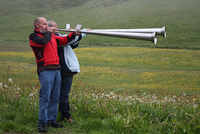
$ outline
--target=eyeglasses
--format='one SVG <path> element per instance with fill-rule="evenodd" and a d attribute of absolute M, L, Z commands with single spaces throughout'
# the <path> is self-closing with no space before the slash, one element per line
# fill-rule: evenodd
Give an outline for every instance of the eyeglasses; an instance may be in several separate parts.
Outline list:
<path fill-rule="evenodd" d="M 53 24 L 53 26 L 51 23 L 50 27 L 57 27 L 57 24 Z"/>

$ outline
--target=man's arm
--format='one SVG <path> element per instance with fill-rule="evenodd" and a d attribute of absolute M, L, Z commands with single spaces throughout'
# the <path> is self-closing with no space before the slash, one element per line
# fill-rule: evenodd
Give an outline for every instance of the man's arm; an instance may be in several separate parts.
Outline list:
<path fill-rule="evenodd" d="M 79 42 L 82 38 L 86 36 L 86 34 L 84 33 L 80 33 L 80 35 L 75 37 L 76 38 L 72 40 L 63 46 L 59 46 L 57 47 L 62 47 L 70 45 L 72 48 L 73 49 L 77 47 L 78 47 L 79 43 Z M 89 31 L 90 29 L 89 28 L 85 29 L 84 27 L 83 31 L 87 31 L 85 30 Z M 63 36 L 63 37 L 68 35 L 61 35 L 61 34 L 58 36 Z M 72 30 L 73 30 L 73 29 L 72 28 Z"/>
<path fill-rule="evenodd" d="M 74 32 L 72 32 L 68 35 L 63 37 L 61 36 L 56 36 L 55 34 L 56 41 L 57 39 L 57 44 L 60 45 L 64 45 L 73 40 L 73 38 L 74 40 L 76 36 L 75 36 Z"/>
<path fill-rule="evenodd" d="M 36 33 L 32 33 L 29 37 L 30 40 L 39 45 L 46 45 L 51 39 L 51 32 L 47 32 L 43 37 L 41 37 Z"/>
<path fill-rule="evenodd" d="M 80 35 L 75 37 L 76 38 L 72 40 L 68 42 L 68 43 L 63 46 L 59 46 L 57 47 L 62 47 L 70 45 L 72 48 L 73 49 L 77 47 L 78 47 L 79 43 L 79 42 L 82 38 L 83 37 L 81 33 Z M 61 35 L 63 37 L 68 35 Z"/>
<path fill-rule="evenodd" d="M 74 38 L 75 40 L 75 37 L 80 35 L 82 33 L 76 32 L 71 32 L 70 34 L 64 37 L 58 36 L 56 36 L 57 41 L 58 45 L 64 45 L 73 40 Z M 78 31 L 81 29 L 77 29 Z"/>
<path fill-rule="evenodd" d="M 44 33 L 44 36 L 40 36 L 39 34 L 35 33 L 34 33 L 29 36 L 29 40 L 39 45 L 46 45 L 51 39 L 52 34 L 53 30 L 53 28 L 51 27 L 47 27 L 47 33 Z"/>

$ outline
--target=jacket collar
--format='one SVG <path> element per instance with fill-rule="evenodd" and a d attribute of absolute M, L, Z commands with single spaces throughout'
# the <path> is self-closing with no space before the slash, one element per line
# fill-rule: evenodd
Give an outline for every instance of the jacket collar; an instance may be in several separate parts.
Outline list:
<path fill-rule="evenodd" d="M 54 33 L 54 35 L 59 36 L 60 36 L 62 35 L 58 33 Z"/>
<path fill-rule="evenodd" d="M 45 35 L 38 30 L 38 29 L 34 28 L 34 32 L 40 34 Z"/>

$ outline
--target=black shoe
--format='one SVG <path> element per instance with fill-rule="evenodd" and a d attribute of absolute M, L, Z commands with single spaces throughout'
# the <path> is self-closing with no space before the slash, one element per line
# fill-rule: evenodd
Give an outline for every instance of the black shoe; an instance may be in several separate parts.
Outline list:
<path fill-rule="evenodd" d="M 54 122 L 50 122 L 49 125 L 50 126 L 56 128 L 62 128 L 63 126 L 63 125 L 55 121 Z"/>
<path fill-rule="evenodd" d="M 47 132 L 46 125 L 39 125 L 38 130 L 38 131 L 43 133 Z"/>

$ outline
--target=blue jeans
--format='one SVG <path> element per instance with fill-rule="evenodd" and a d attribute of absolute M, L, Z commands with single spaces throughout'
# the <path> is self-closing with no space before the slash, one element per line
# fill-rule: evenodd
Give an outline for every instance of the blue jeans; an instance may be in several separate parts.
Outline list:
<path fill-rule="evenodd" d="M 62 118 L 69 119 L 71 117 L 70 110 L 69 98 L 69 94 L 70 92 L 73 79 L 73 75 L 69 76 L 62 77 L 61 86 L 60 92 L 59 105 L 59 110 L 61 113 Z"/>
<path fill-rule="evenodd" d="M 49 122 L 55 121 L 57 116 L 58 110 L 58 106 L 60 90 L 61 79 L 60 70 L 58 69 L 56 70 L 47 70 L 40 72 L 38 76 L 39 76 L 40 85 L 41 87 L 39 93 L 39 125 L 46 124 Z"/>

